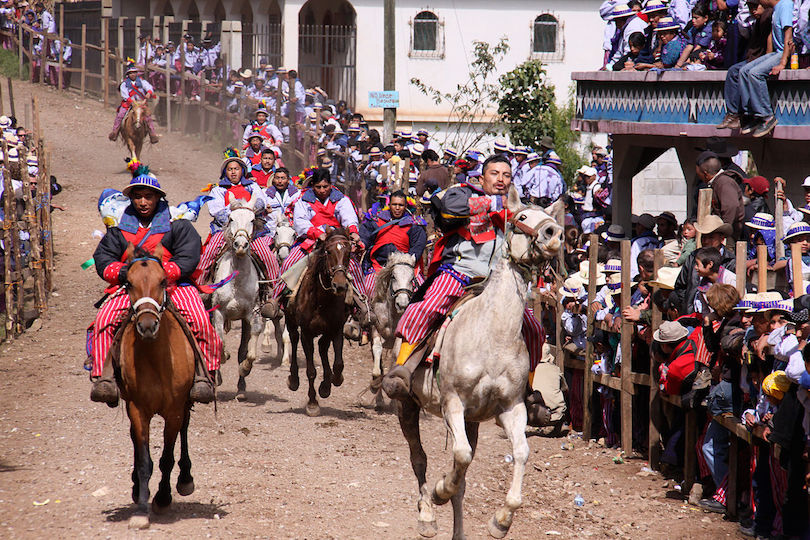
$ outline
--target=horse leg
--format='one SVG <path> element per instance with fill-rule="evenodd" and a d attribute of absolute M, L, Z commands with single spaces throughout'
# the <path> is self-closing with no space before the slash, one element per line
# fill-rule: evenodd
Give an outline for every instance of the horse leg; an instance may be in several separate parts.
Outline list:
<path fill-rule="evenodd" d="M 185 412 L 180 432 L 181 450 L 179 464 L 179 474 L 176 486 L 177 492 L 182 496 L 187 496 L 192 494 L 195 490 L 194 481 L 191 472 L 191 462 L 189 454 L 188 437 L 188 430 L 190 418 L 190 406 L 186 406 Z"/>
<path fill-rule="evenodd" d="M 308 402 L 305 411 L 308 416 L 320 416 L 320 409 L 316 397 L 315 385 L 314 385 L 317 373 L 314 363 L 314 337 L 308 332 L 302 331 L 301 341 L 306 361 L 306 374 L 308 381 Z"/>
<path fill-rule="evenodd" d="M 432 501 L 436 504 L 442 505 L 449 501 L 452 496 L 458 491 L 460 483 L 472 459 L 472 448 L 467 438 L 464 415 L 464 406 L 457 394 L 450 394 L 444 400 L 442 411 L 445 422 L 453 437 L 453 467 L 449 474 L 445 473 L 441 479 L 437 481 L 432 494 Z"/>
<path fill-rule="evenodd" d="M 329 397 L 331 393 L 332 381 L 332 370 L 329 361 L 328 352 L 331 341 L 330 337 L 326 335 L 322 335 L 320 338 L 318 343 L 319 353 L 322 363 L 323 369 L 323 378 L 322 382 L 319 386 L 318 393 L 324 399 Z"/>
<path fill-rule="evenodd" d="M 225 341 L 225 332 L 224 323 L 225 325 L 224 315 L 220 309 L 215 309 L 211 315 L 211 319 L 212 325 L 223 344 L 222 349 L 222 353 L 221 363 L 224 364 L 229 359 L 229 355 L 225 349 L 224 343 Z"/>
<path fill-rule="evenodd" d="M 336 387 L 340 387 L 344 381 L 343 371 L 344 369 L 344 365 L 342 353 L 343 350 L 344 338 L 342 331 L 337 331 L 332 338 L 332 342 L 334 355 L 333 369 L 331 379 L 332 384 Z"/>
<path fill-rule="evenodd" d="M 161 472 L 161 479 L 159 483 L 158 491 L 152 501 L 152 510 L 156 513 L 161 513 L 167 509 L 172 502 L 171 485 L 171 473 L 174 466 L 174 450 L 178 434 L 183 424 L 183 418 L 178 416 L 172 416 L 165 419 L 164 430 L 164 441 L 163 452 L 159 461 L 159 468 Z"/>
<path fill-rule="evenodd" d="M 375 381 L 378 381 L 382 376 L 383 340 L 376 326 L 372 326 L 371 333 L 371 339 L 372 347 L 371 345 L 373 363 L 372 364 L 372 389 L 375 385 Z M 377 388 L 379 388 L 379 384 L 376 384 Z"/>
<path fill-rule="evenodd" d="M 276 349 L 276 359 L 280 361 L 281 366 L 289 365 L 290 359 L 290 348 L 291 350 L 290 336 L 285 323 L 282 319 L 274 320 L 275 329 Z"/>
<path fill-rule="evenodd" d="M 261 344 L 263 352 L 268 352 L 270 348 L 270 330 L 273 323 L 270 319 L 266 319 L 264 324 L 262 344 Z"/>
<path fill-rule="evenodd" d="M 244 378 L 248 376 L 252 369 L 256 357 L 256 353 L 255 349 L 257 344 L 253 327 L 255 320 L 252 315 L 248 317 L 241 318 L 241 330 L 239 351 L 238 355 L 239 369 L 238 371 L 241 385 L 244 385 Z"/>
<path fill-rule="evenodd" d="M 136 513 L 129 519 L 129 528 L 143 529 L 149 526 L 148 504 L 149 496 L 149 482 L 153 469 L 153 465 L 149 451 L 149 419 L 139 411 L 133 403 L 129 402 L 126 407 L 131 424 L 130 432 L 134 447 L 135 469 L 133 473 L 134 486 L 132 491 L 133 501 L 137 506 Z"/>
<path fill-rule="evenodd" d="M 409 446 L 410 460 L 418 484 L 419 498 L 417 506 L 419 512 L 418 523 L 418 533 L 424 537 L 434 537 L 437 533 L 437 527 L 433 505 L 430 499 L 426 478 L 427 458 L 421 443 L 421 439 L 419 427 L 419 418 L 420 410 L 417 404 L 411 400 L 403 402 L 397 401 L 397 412 L 401 430 Z"/>
<path fill-rule="evenodd" d="M 505 505 L 497 511 L 488 525 L 490 535 L 495 538 L 503 538 L 507 533 L 512 523 L 514 513 L 522 504 L 521 490 L 524 473 L 529 454 L 529 448 L 526 438 L 525 431 L 527 420 L 527 415 L 524 402 L 521 400 L 511 408 L 501 413 L 498 418 L 512 444 L 513 462 L 513 479 L 505 501 Z"/>
<path fill-rule="evenodd" d="M 299 381 L 297 355 L 297 350 L 299 339 L 299 330 L 293 323 L 289 322 L 287 324 L 287 328 L 290 339 L 290 374 L 288 380 L 288 388 L 292 391 L 296 391 L 299 387 Z"/>
<path fill-rule="evenodd" d="M 463 500 L 466 488 L 466 470 L 462 475 L 458 490 L 451 499 L 452 505 L 454 522 L 453 527 L 453 540 L 462 540 L 465 538 L 463 524 Z M 465 422 L 465 428 L 472 450 L 473 458 L 477 446 L 479 426 L 478 422 Z"/>

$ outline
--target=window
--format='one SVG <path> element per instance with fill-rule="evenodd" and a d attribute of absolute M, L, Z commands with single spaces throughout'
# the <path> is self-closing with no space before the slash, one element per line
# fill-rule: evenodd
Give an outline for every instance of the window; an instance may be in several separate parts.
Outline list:
<path fill-rule="evenodd" d="M 431 11 L 426 10 L 418 13 L 410 22 L 411 26 L 411 40 L 410 57 L 435 58 L 443 58 L 444 54 L 444 37 L 443 32 L 444 22 L 440 21 L 437 15 Z"/>
<path fill-rule="evenodd" d="M 550 61 L 561 61 L 564 56 L 564 50 L 565 46 L 564 37 L 564 27 L 554 15 L 546 13 L 536 17 L 532 24 L 532 39 L 531 54 L 532 58 Z"/>

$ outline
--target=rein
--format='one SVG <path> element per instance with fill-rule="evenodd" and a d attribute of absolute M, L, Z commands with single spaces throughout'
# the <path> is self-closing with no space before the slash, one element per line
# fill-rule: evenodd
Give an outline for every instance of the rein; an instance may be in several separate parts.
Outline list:
<path fill-rule="evenodd" d="M 519 216 L 524 212 L 521 211 L 514 214 L 507 222 L 513 227 L 507 234 L 505 240 L 507 249 L 505 255 L 514 264 L 526 274 L 530 276 L 532 271 L 532 266 L 528 264 L 516 262 L 511 255 L 511 240 L 514 235 L 516 230 L 520 233 L 530 238 L 529 246 L 527 250 L 530 259 L 533 260 L 541 256 L 540 248 L 535 245 L 535 241 L 539 235 L 539 228 L 545 224 L 544 220 L 539 222 L 535 227 L 531 227 L 519 220 Z"/>
<path fill-rule="evenodd" d="M 412 288 L 401 287 L 392 291 L 390 295 L 391 298 L 395 298 L 397 296 L 401 293 L 405 293 L 410 300 L 414 292 Z M 415 269 L 411 265 L 405 262 L 399 262 L 391 266 L 392 271 L 396 266 L 406 266 L 413 271 Z M 390 276 L 393 278 L 393 271 Z"/>
<path fill-rule="evenodd" d="M 145 314 L 152 314 L 159 320 L 163 312 L 165 311 L 168 297 L 166 290 L 164 288 L 162 301 L 160 302 L 151 297 L 145 296 L 137 300 L 132 303 L 131 309 L 134 314 L 133 321 L 137 322 L 140 317 Z M 133 263 L 142 262 L 153 261 L 162 264 L 162 261 L 156 257 L 151 255 L 134 258 L 127 266 L 128 269 Z M 141 309 L 145 305 L 150 307 Z"/>
<path fill-rule="evenodd" d="M 319 271 L 318 274 L 319 282 L 322 288 L 326 291 L 332 290 L 334 293 L 334 288 L 331 284 L 331 281 L 338 272 L 341 272 L 348 277 L 348 268 L 341 264 L 334 266 L 329 266 L 327 262 L 327 267 L 326 269 L 330 279 L 330 286 L 328 287 L 324 284 L 323 277 L 323 272 Z M 351 252 L 351 245 L 347 237 L 340 234 L 340 237 L 333 237 L 326 241 L 323 246 L 319 259 L 319 263 L 322 260 L 326 260 L 328 253 L 328 248 L 332 245 L 343 243 L 347 244 L 349 253 Z M 331 241 L 336 239 L 336 241 Z"/>

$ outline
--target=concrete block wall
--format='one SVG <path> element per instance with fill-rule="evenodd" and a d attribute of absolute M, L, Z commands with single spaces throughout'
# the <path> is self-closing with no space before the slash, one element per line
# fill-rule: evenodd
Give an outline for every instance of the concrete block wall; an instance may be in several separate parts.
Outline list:
<path fill-rule="evenodd" d="M 675 150 L 671 148 L 655 161 L 633 178 L 632 212 L 636 214 L 647 213 L 657 215 L 665 211 L 672 211 L 681 223 L 686 217 L 687 205 L 687 186 Z"/>

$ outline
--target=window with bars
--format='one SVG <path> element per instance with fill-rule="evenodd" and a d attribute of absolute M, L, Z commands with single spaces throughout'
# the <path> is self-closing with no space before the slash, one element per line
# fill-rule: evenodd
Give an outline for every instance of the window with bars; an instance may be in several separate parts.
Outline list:
<path fill-rule="evenodd" d="M 411 38 L 410 57 L 436 58 L 443 58 L 444 54 L 444 37 L 443 32 L 444 24 L 435 13 L 426 10 L 419 13 L 410 21 L 411 27 Z"/>
<path fill-rule="evenodd" d="M 560 61 L 564 58 L 565 46 L 563 25 L 554 15 L 546 13 L 536 17 L 532 24 L 532 40 L 531 49 L 533 58 L 550 61 Z"/>

